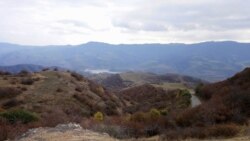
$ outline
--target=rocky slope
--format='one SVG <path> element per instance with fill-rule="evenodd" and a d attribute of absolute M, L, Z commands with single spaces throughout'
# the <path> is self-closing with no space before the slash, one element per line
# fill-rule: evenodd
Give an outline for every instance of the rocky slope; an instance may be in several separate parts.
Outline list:
<path fill-rule="evenodd" d="M 53 128 L 39 128 L 31 129 L 20 137 L 15 140 L 24 141 L 36 141 L 40 140 L 45 141 L 116 141 L 118 140 L 111 137 L 107 134 L 103 133 L 98 133 L 88 130 L 83 129 L 79 124 L 70 123 L 68 124 L 60 124 Z"/>

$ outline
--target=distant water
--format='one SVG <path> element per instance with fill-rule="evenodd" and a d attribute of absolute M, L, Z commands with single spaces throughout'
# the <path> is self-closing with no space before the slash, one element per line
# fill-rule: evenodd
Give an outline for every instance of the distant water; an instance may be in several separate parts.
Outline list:
<path fill-rule="evenodd" d="M 120 72 L 111 71 L 107 69 L 86 69 L 83 71 L 94 74 L 104 73 L 108 73 L 115 74 Z"/>

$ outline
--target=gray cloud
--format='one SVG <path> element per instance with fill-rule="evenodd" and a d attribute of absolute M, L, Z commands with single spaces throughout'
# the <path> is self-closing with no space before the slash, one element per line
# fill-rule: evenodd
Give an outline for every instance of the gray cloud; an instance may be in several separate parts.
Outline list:
<path fill-rule="evenodd" d="M 107 1 L 99 0 L 33 0 L 9 0 L 7 1 L 0 1 L 0 14 L 1 18 L 0 25 L 0 42 L 9 42 L 25 44 L 77 44 L 90 41 L 100 41 L 114 43 L 133 43 L 156 42 L 197 42 L 207 40 L 232 40 L 249 42 L 250 30 L 250 17 L 249 0 L 178 0 L 159 0 L 155 1 L 149 0 L 111 0 Z"/>

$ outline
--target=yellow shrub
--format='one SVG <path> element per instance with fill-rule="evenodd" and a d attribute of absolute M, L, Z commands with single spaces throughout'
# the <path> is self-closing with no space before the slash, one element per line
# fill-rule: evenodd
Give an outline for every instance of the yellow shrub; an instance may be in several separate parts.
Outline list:
<path fill-rule="evenodd" d="M 104 117 L 103 113 L 101 112 L 96 112 L 94 115 L 94 119 L 97 121 L 103 121 Z"/>
<path fill-rule="evenodd" d="M 159 118 L 161 114 L 160 111 L 154 108 L 153 107 L 150 111 L 150 117 L 153 119 L 155 119 Z"/>

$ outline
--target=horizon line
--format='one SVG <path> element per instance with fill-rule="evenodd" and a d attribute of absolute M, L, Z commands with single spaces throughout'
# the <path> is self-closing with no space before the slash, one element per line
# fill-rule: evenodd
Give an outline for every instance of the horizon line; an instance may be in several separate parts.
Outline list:
<path fill-rule="evenodd" d="M 77 46 L 89 44 L 94 43 L 98 44 L 99 42 L 99 44 L 116 45 L 146 45 L 157 44 L 161 45 L 178 44 L 190 45 L 194 44 L 209 43 L 216 43 L 225 42 L 242 43 L 246 43 L 246 44 L 250 43 L 250 42 L 239 41 L 231 40 L 209 40 L 205 41 L 195 42 L 190 43 L 180 42 L 172 42 L 166 43 L 168 42 L 164 43 L 159 42 L 157 43 L 158 42 L 146 43 L 116 43 L 118 44 L 114 43 L 111 43 L 99 41 L 90 41 L 77 44 L 55 44 L 41 45 L 27 44 L 23 44 L 7 42 L 0 42 L 0 44 L 16 45 L 18 46 L 35 47 L 40 47 L 55 46 L 53 47 L 60 46 Z"/>

